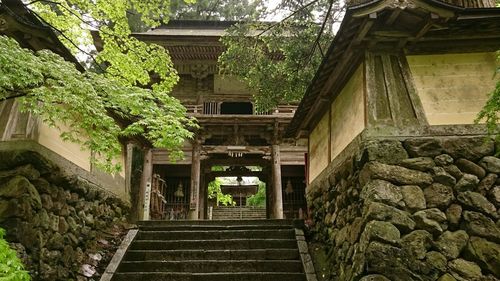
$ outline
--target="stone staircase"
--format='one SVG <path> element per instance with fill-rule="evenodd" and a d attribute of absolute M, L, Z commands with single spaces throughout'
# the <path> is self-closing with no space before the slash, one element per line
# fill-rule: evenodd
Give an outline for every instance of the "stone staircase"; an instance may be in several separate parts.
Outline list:
<path fill-rule="evenodd" d="M 220 206 L 213 208 L 212 219 L 215 220 L 234 220 L 243 219 L 247 220 L 252 219 L 266 219 L 266 208 L 246 207 L 226 207 Z"/>
<path fill-rule="evenodd" d="M 303 222 L 287 220 L 232 220 L 212 221 L 147 221 L 139 223 L 139 229 L 130 231 L 103 275 L 100 281 L 158 281 L 163 280 L 192 281 L 315 281 L 314 269 L 308 253 L 302 230 L 297 228 Z"/>

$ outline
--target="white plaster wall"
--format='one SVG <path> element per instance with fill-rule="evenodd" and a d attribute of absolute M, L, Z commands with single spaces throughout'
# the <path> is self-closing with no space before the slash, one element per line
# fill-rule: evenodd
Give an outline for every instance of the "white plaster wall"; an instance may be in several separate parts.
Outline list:
<path fill-rule="evenodd" d="M 90 157 L 91 155 L 90 151 L 86 150 L 82 150 L 81 146 L 75 143 L 64 141 L 60 136 L 61 132 L 56 128 L 50 127 L 42 122 L 40 122 L 39 129 L 39 135 L 38 142 L 42 145 L 65 158 L 80 167 L 87 171 L 91 171 Z"/>
<path fill-rule="evenodd" d="M 463 54 L 424 55 L 412 56 L 407 57 L 417 91 L 422 103 L 425 113 L 430 125 L 472 124 L 477 114 L 485 104 L 488 94 L 493 90 L 495 83 L 493 77 L 495 69 L 495 53 L 468 53 Z"/>
<path fill-rule="evenodd" d="M 313 180 L 326 168 L 329 162 L 328 156 L 329 134 L 329 117 L 327 112 L 315 128 L 311 133 L 309 139 L 309 183 Z"/>
<path fill-rule="evenodd" d="M 365 112 L 364 89 L 362 66 L 360 66 L 353 75 L 340 94 L 333 102 L 331 108 L 331 160 L 335 159 L 354 139 L 358 135 L 365 129 Z"/>
<path fill-rule="evenodd" d="M 319 123 L 313 130 L 310 135 L 309 142 L 309 182 L 313 181 L 328 165 L 335 158 L 365 129 L 365 110 L 363 70 L 362 64 L 353 74 L 340 93 L 331 105 L 331 111 L 326 112 Z M 330 159 L 329 156 L 329 148 L 330 150 Z"/>

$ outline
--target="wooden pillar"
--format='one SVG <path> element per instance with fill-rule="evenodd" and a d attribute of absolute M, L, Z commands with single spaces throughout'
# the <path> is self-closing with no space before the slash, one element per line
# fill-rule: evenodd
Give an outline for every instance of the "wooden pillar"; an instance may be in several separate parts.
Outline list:
<path fill-rule="evenodd" d="M 138 212 L 139 220 L 149 220 L 150 206 L 150 199 L 152 179 L 153 168 L 152 155 L 152 149 L 146 148 L 144 155 L 144 160 L 143 169 L 141 181 L 138 204 Z"/>
<path fill-rule="evenodd" d="M 199 215 L 200 181 L 200 173 L 201 169 L 200 164 L 200 157 L 201 145 L 199 141 L 193 141 L 192 152 L 191 175 L 190 198 L 190 208 L 188 216 L 189 220 L 199 220 Z"/>
<path fill-rule="evenodd" d="M 205 199 L 207 195 L 207 184 L 205 180 L 205 179 L 204 175 L 203 177 L 200 177 L 200 186 L 198 202 L 199 202 L 199 219 L 203 220 L 207 217 L 205 217 L 206 201 Z"/>
<path fill-rule="evenodd" d="M 281 171 L 280 147 L 275 143 L 272 147 L 272 192 L 271 211 L 272 217 L 270 218 L 277 219 L 283 219 L 283 201 L 282 194 Z"/>

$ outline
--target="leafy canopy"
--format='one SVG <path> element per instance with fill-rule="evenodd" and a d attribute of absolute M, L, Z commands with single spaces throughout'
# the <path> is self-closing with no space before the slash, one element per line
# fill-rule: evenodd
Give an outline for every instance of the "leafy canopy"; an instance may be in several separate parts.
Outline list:
<path fill-rule="evenodd" d="M 139 15 L 141 21 L 151 27 L 155 27 L 168 20 L 170 12 L 170 0 L 153 0 L 149 1 L 131 0 L 96 1 L 92 0 L 42 0 L 31 2 L 30 7 L 44 20 L 61 32 L 63 41 L 76 52 L 77 45 L 91 45 L 90 29 L 96 30 L 103 43 L 102 51 L 95 56 L 97 64 L 106 65 L 105 75 L 127 85 L 152 85 L 153 90 L 165 91 L 169 92 L 179 79 L 167 51 L 159 45 L 142 42 L 131 36 L 131 30 L 128 15 Z M 155 74 L 159 79 L 151 82 L 151 74 Z M 184 0 L 190 3 L 195 0 Z"/>
<path fill-rule="evenodd" d="M 257 193 L 247 198 L 247 205 L 250 206 L 261 207 L 265 207 L 266 205 L 266 185 L 264 182 L 260 181 L 258 185 L 258 189 Z"/>
<path fill-rule="evenodd" d="M 0 101 L 16 96 L 24 96 L 20 101 L 23 110 L 38 114 L 47 124 L 61 129 L 63 139 L 79 143 L 92 152 L 92 161 L 109 172 L 120 169 L 112 160 L 122 151 L 118 140 L 141 135 L 155 146 L 171 150 L 172 159 L 180 158 L 182 145 L 185 139 L 193 136 L 188 128 L 197 126 L 194 120 L 185 117 L 186 110 L 179 101 L 167 95 L 179 80 L 168 52 L 161 46 L 142 42 L 131 36 L 131 29 L 128 15 L 138 15 L 141 21 L 152 27 L 158 26 L 162 21 L 167 21 L 170 13 L 170 0 L 154 0 L 150 1 L 132 0 L 97 1 L 91 0 L 37 0 L 27 4 L 34 14 L 57 30 L 63 43 L 75 52 L 80 51 L 92 56 L 88 50 L 91 43 L 90 29 L 95 29 L 103 44 L 102 51 L 95 55 L 94 72 L 79 73 L 74 66 L 66 62 L 58 56 L 48 51 L 33 52 L 21 49 L 15 41 L 4 37 L 0 37 Z M 184 0 L 188 3 L 195 0 Z"/>
<path fill-rule="evenodd" d="M 128 85 L 119 79 L 89 72 L 81 73 L 71 64 L 52 52 L 44 50 L 36 52 L 21 48 L 17 42 L 4 36 L 0 36 L 0 100 L 17 95 L 22 95 L 19 101 L 23 110 L 38 114 L 47 124 L 61 129 L 63 139 L 78 143 L 93 152 L 91 160 L 108 171 L 116 171 L 120 168 L 112 161 L 121 151 L 120 138 L 142 135 L 154 145 L 172 150 L 174 157 L 182 154 L 180 149 L 185 139 L 193 136 L 185 127 L 196 127 L 194 121 L 186 117 L 186 111 L 179 101 L 169 96 L 166 90 L 149 90 Z M 116 119 L 124 121 L 117 124 Z"/>
<path fill-rule="evenodd" d="M 221 180 L 217 178 L 215 180 L 209 183 L 208 188 L 208 198 L 213 200 L 214 198 L 218 204 L 221 204 L 225 206 L 233 206 L 236 204 L 230 194 L 224 194 L 221 189 Z"/>
<path fill-rule="evenodd" d="M 334 1 L 316 0 L 306 4 L 299 0 L 283 0 L 278 8 L 283 13 L 287 12 L 291 15 L 279 23 L 268 23 L 244 22 L 231 27 L 221 41 L 227 49 L 218 60 L 221 72 L 235 76 L 246 83 L 253 92 L 257 110 L 263 112 L 274 108 L 281 103 L 295 103 L 301 99 L 323 58 L 323 54 L 332 38 L 332 27 L 340 8 Z"/>
<path fill-rule="evenodd" d="M 194 20 L 223 20 L 230 21 L 253 20 L 259 19 L 264 16 L 266 9 L 263 0 L 198 0 L 194 3 L 188 3 L 182 0 L 171 0 L 171 10 L 173 19 Z"/>
<path fill-rule="evenodd" d="M 27 271 L 25 271 L 23 266 L 15 251 L 9 247 L 9 245 L 5 239 L 4 240 L 5 230 L 0 227 L 0 280 L 11 281 L 27 281 L 31 280 L 31 279 Z"/>

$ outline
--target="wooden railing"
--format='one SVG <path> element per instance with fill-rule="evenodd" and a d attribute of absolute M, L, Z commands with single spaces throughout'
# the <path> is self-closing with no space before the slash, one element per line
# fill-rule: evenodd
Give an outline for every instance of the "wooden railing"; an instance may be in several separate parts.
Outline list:
<path fill-rule="evenodd" d="M 184 105 L 189 115 L 221 115 L 219 110 L 211 104 L 206 103 L 204 104 L 198 104 L 194 105 L 192 104 Z M 297 105 L 279 105 L 276 109 L 265 112 L 255 112 L 251 115 L 268 116 L 293 116 L 297 108 Z"/>

